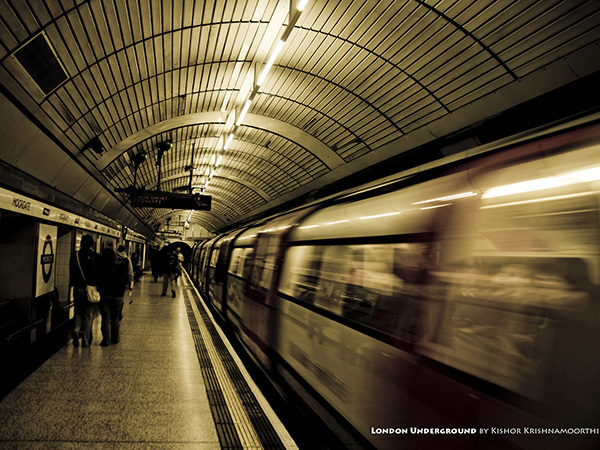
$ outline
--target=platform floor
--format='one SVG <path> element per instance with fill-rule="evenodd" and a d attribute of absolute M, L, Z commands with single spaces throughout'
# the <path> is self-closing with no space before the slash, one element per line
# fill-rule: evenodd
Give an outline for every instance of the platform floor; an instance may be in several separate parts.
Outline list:
<path fill-rule="evenodd" d="M 94 322 L 94 340 L 90 348 L 75 348 L 70 341 L 11 392 L 0 403 L 0 448 L 180 448 L 203 449 L 240 448 L 296 448 L 294 442 L 253 383 L 235 354 L 225 355 L 232 349 L 216 328 L 186 275 L 180 278 L 176 298 L 161 296 L 161 282 L 154 283 L 150 274 L 145 274 L 130 297 L 125 297 L 124 317 L 121 323 L 121 343 L 101 348 L 100 316 Z"/>

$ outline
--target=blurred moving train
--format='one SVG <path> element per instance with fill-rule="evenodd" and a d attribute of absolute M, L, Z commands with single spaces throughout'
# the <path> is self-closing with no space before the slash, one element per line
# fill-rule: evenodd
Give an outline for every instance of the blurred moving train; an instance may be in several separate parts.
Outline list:
<path fill-rule="evenodd" d="M 338 196 L 234 230 L 194 246 L 189 273 L 204 297 L 272 378 L 347 426 L 376 448 L 548 448 L 566 445 L 596 448 L 600 442 L 600 322 L 599 299 L 600 265 L 600 115 L 474 149 Z"/>

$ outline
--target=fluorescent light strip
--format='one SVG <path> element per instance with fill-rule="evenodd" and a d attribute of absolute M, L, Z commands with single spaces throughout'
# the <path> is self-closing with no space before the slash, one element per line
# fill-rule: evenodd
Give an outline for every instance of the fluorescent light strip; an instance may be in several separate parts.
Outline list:
<path fill-rule="evenodd" d="M 445 203 L 447 204 L 436 205 L 427 207 L 423 207 L 419 209 L 421 210 L 425 210 L 438 208 L 452 205 L 451 203 Z"/>
<path fill-rule="evenodd" d="M 477 193 L 471 192 L 464 192 L 466 193 L 462 193 L 449 196 L 432 199 L 427 200 L 413 203 L 411 204 L 416 205 L 438 201 L 445 201 L 468 197 L 477 195 Z"/>
<path fill-rule="evenodd" d="M 218 167 L 220 164 L 223 158 L 223 156 L 224 155 L 220 154 L 217 159 L 216 164 L 215 162 L 215 167 Z"/>
<path fill-rule="evenodd" d="M 366 216 L 358 218 L 361 220 L 365 220 L 377 218 L 386 217 L 400 214 L 400 212 L 391 212 L 393 213 L 388 213 L 370 216 Z"/>
<path fill-rule="evenodd" d="M 251 99 L 248 99 L 241 112 L 236 122 L 237 127 L 238 126 L 240 125 L 250 106 L 252 101 Z"/>
<path fill-rule="evenodd" d="M 223 148 L 225 151 L 229 147 L 234 137 L 234 133 L 230 133 L 230 134 L 227 139 Z"/>
<path fill-rule="evenodd" d="M 308 2 L 308 0 L 300 0 L 297 6 L 297 10 L 301 12 L 304 10 Z"/>
<path fill-rule="evenodd" d="M 570 194 L 558 196 L 535 199 L 497 204 L 495 205 L 481 206 L 480 209 L 491 209 L 512 206 L 522 205 L 543 202 L 553 201 L 567 199 L 582 197 L 593 195 L 597 195 L 600 191 L 590 191 L 581 193 Z"/>
<path fill-rule="evenodd" d="M 279 40 L 272 54 L 257 80 L 256 83 L 257 86 L 261 86 L 265 79 L 267 74 L 273 65 L 275 60 L 282 49 L 285 42 L 281 40 Z"/>
<path fill-rule="evenodd" d="M 491 188 L 483 194 L 482 199 L 493 198 L 498 197 L 525 193 L 554 188 L 562 187 L 574 184 L 586 182 L 596 181 L 600 180 L 600 167 L 594 167 L 557 176 L 543 178 L 515 183 Z"/>

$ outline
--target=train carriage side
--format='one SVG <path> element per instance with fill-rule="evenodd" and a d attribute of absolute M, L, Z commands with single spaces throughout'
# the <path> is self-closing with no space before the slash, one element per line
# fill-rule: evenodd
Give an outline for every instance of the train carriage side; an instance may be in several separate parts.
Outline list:
<path fill-rule="evenodd" d="M 290 234 L 278 294 L 278 332 L 276 348 L 284 378 L 294 380 L 328 404 L 378 448 L 419 447 L 442 442 L 466 449 L 479 437 L 467 436 L 413 438 L 375 433 L 371 430 L 410 427 L 480 427 L 599 426 L 599 365 L 594 353 L 600 344 L 598 305 L 600 254 L 599 216 L 600 147 L 589 139 L 600 134 L 597 127 L 569 132 L 480 158 L 453 169 L 451 174 L 393 192 L 326 207 L 305 218 Z M 485 445 L 558 448 L 565 445 L 564 439 L 509 435 L 485 437 Z M 598 439 L 577 437 L 580 448 L 593 448 Z"/>

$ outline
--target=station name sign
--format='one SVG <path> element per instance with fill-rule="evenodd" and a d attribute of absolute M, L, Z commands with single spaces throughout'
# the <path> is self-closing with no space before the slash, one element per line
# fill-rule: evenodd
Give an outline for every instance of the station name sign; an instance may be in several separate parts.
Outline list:
<path fill-rule="evenodd" d="M 129 189 L 125 191 L 129 194 L 130 203 L 134 207 L 146 207 L 157 208 L 178 209 L 211 210 L 211 196 L 196 194 L 175 193 L 159 191 L 135 190 Z"/>

